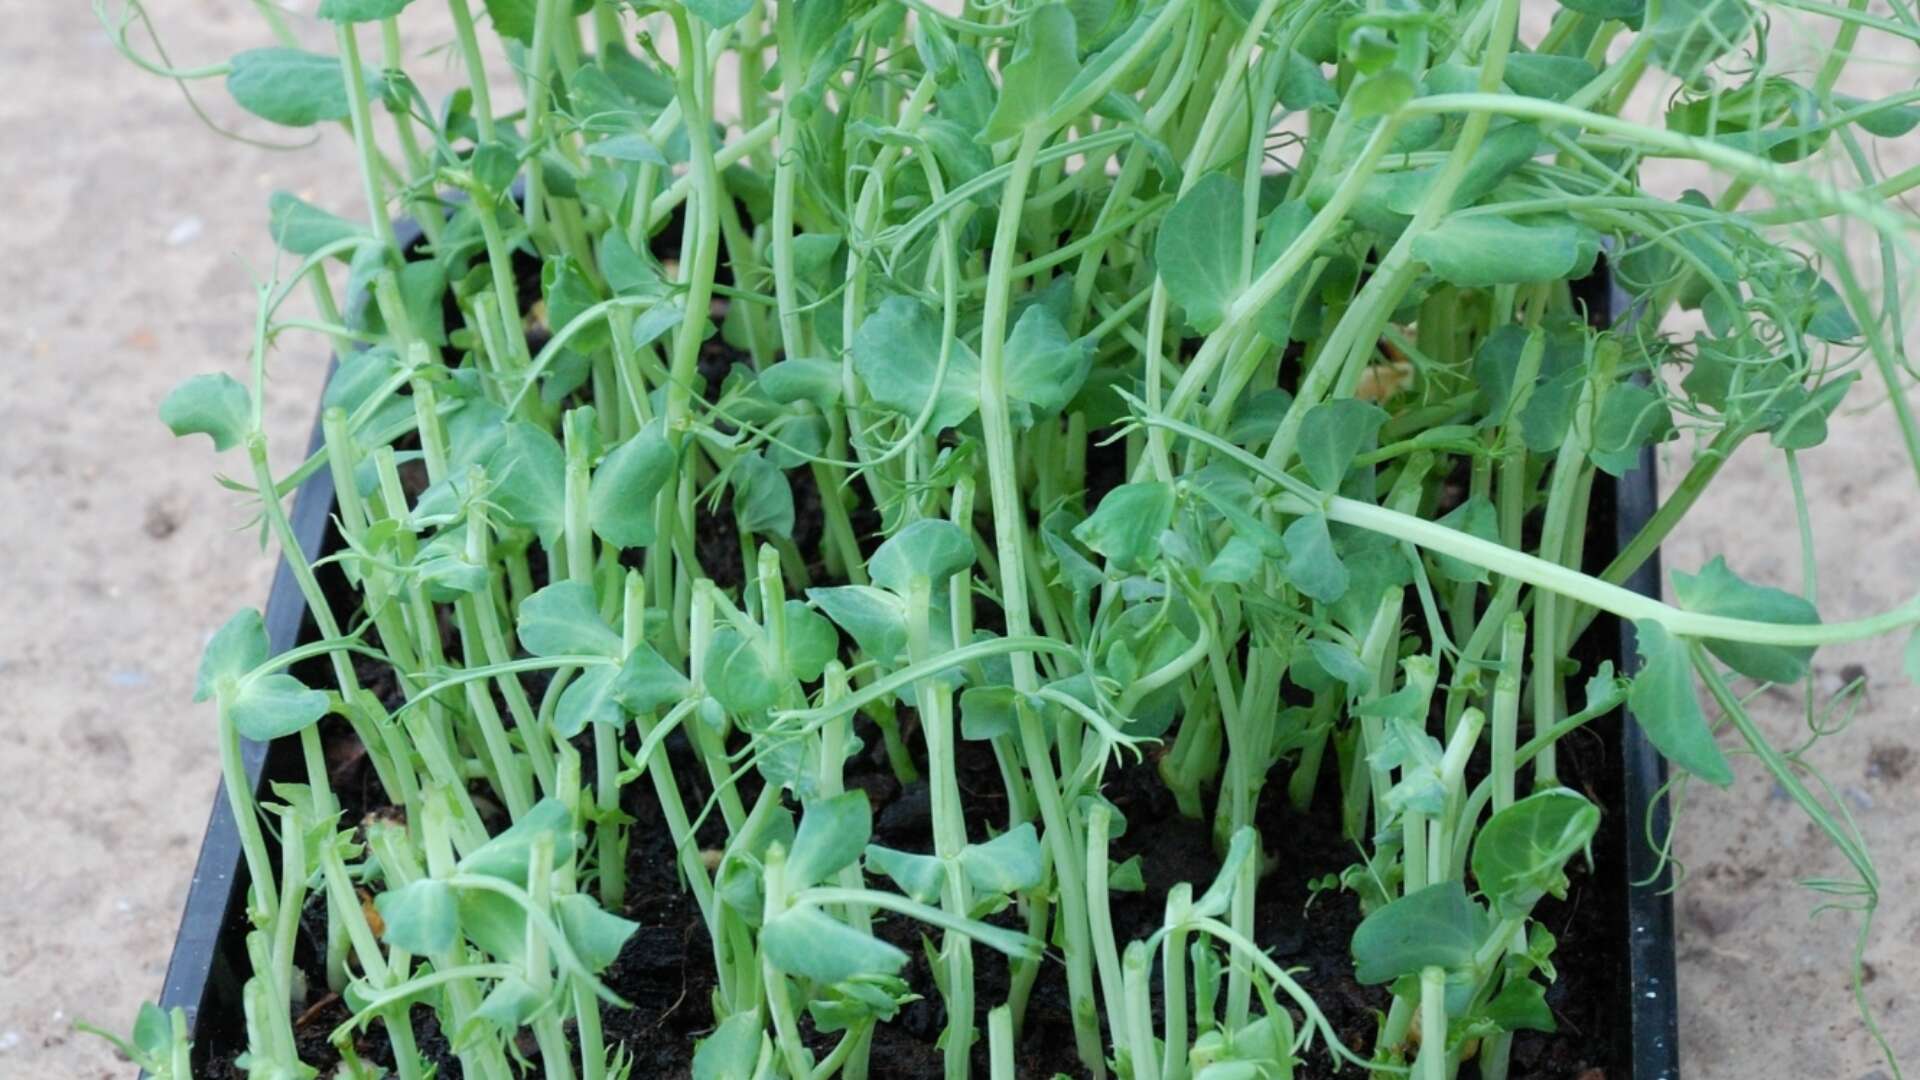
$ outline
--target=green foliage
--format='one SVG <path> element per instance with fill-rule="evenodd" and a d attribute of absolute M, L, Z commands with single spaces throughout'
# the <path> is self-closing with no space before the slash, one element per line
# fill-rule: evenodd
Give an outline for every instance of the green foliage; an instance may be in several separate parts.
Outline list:
<path fill-rule="evenodd" d="M 485 0 L 424 35 L 407 0 L 323 0 L 337 57 L 268 10 L 272 35 L 224 65 L 174 67 L 137 3 L 106 24 L 112 46 L 179 83 L 223 78 L 242 111 L 285 127 L 345 130 L 359 159 L 332 190 L 268 197 L 274 278 L 263 283 L 247 378 L 189 378 L 160 405 L 169 428 L 249 451 L 236 479 L 312 615 L 305 638 L 275 657 L 258 613 L 244 611 L 208 641 L 195 693 L 211 703 L 250 887 L 240 1071 L 304 1078 L 286 951 L 324 913 L 324 961 L 350 1014 L 333 1045 L 381 1024 L 402 1077 L 429 1072 L 406 1033 L 430 1014 L 470 1074 L 621 1078 L 638 1065 L 612 982 L 638 918 L 697 912 L 683 961 L 714 1021 L 691 1055 L 696 1078 L 863 1076 L 904 1017 L 947 1017 L 928 1049 L 958 1078 L 982 1050 L 1004 1080 L 1036 963 L 1062 965 L 1076 1053 L 1089 1075 L 1290 1076 L 1309 1042 L 1358 1072 L 1444 1074 L 1476 1040 L 1496 1073 L 1506 1032 L 1553 1029 L 1554 942 L 1535 909 L 1571 886 L 1608 794 L 1560 753 L 1621 703 L 1676 772 L 1727 785 L 1732 752 L 1751 755 L 1858 875 L 1815 883 L 1836 905 L 1871 913 L 1879 886 L 1864 848 L 1797 746 L 1777 750 L 1746 707 L 1762 681 L 1818 718 L 1845 712 L 1809 674 L 1815 648 L 1920 625 L 1913 603 L 1844 624 L 1819 619 L 1813 553 L 1797 595 L 1739 578 L 1720 556 L 1672 579 L 1670 602 L 1623 590 L 1741 447 L 1784 452 L 1789 483 L 1741 511 L 1816 539 L 1802 465 L 1856 403 L 1903 392 L 1918 175 L 1886 170 L 1877 140 L 1910 136 L 1920 104 L 1866 93 L 1860 57 L 1902 55 L 1915 35 L 1894 20 L 1760 0 L 1570 0 L 1548 21 L 1496 0 L 1456 7 L 1080 1 L 935 10 L 922 2 Z M 1353 976 L 1389 994 L 1377 1031 L 1339 1032 L 1315 1004 L 1325 966 L 1290 970 L 1262 951 L 1268 867 L 1296 858 L 1295 836 L 1255 825 L 1280 798 L 1310 821 L 1328 803 L 1358 862 L 1315 881 L 1314 904 L 1358 906 Z M 274 460 L 275 388 L 307 333 L 338 353 L 320 443 L 305 461 Z M 184 1075 L 185 1019 L 143 1010 L 126 1052 L 157 1076 Z M 312 551 L 285 497 L 323 469 L 337 488 L 328 549 Z M 298 779 L 257 800 L 243 739 L 296 739 Z M 1209 880 L 1179 881 L 1161 838 L 1208 834 L 1223 857 Z M 1648 519 L 1620 515 L 1654 448 L 1668 499 Z M 1634 623 L 1640 665 L 1586 651 L 1617 636 L 1601 617 Z M 685 896 L 640 895 L 627 874 L 668 864 Z M 1164 895 L 1150 933 L 1112 895 Z M 1626 305 L 1590 312 L 1603 256 Z M 424 98 L 409 71 L 431 62 L 453 92 Z M 986 949 L 1013 959 L 1011 983 L 981 978 Z M 1836 42 L 1809 68 L 1778 43 Z M 1199 819 L 1177 834 L 1121 805 Z M 1639 843 L 1645 806 L 1612 824 Z M 1705 178 L 1675 197 L 1672 163 Z M 1150 766 L 1170 798 L 1137 798 Z"/>

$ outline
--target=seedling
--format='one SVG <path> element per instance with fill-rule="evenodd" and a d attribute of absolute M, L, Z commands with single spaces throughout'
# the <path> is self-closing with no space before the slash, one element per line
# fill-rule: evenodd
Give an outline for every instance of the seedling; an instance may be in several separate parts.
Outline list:
<path fill-rule="evenodd" d="M 283 193 L 270 202 L 282 267 L 262 288 L 250 382 L 198 375 L 161 405 L 169 426 L 247 455 L 240 473 L 314 614 L 317 637 L 278 657 L 250 611 L 215 634 L 201 668 L 250 878 L 245 1068 L 257 1076 L 316 1076 L 294 1041 L 295 1003 L 326 989 L 347 1003 L 331 1041 L 344 1074 L 373 1077 L 359 1034 L 382 1034 L 399 1075 L 622 1077 L 634 1066 L 622 957 L 658 898 L 632 886 L 668 874 L 712 1015 L 683 1054 L 696 1078 L 869 1076 L 880 1031 L 919 998 L 936 1002 L 943 1075 L 1009 1079 L 1046 1066 L 1147 1080 L 1279 1077 L 1332 1061 L 1429 1079 L 1507 1076 L 1515 1033 L 1553 1030 L 1554 941 L 1536 908 L 1567 891 L 1603 820 L 1565 741 L 1626 705 L 1685 785 L 1734 779 L 1733 749 L 1755 756 L 1858 873 L 1815 886 L 1870 916 L 1877 879 L 1852 824 L 1799 755 L 1770 745 L 1742 704 L 1759 685 L 1800 686 L 1814 709 L 1813 650 L 1920 624 L 1920 600 L 1848 623 L 1820 620 L 1811 565 L 1794 593 L 1743 578 L 1723 559 L 1672 577 L 1671 604 L 1624 589 L 1738 447 L 1762 438 L 1783 453 L 1802 534 L 1812 537 L 1796 465 L 1865 371 L 1883 382 L 1920 471 L 1920 436 L 1905 405 L 1900 283 L 1920 221 L 1896 201 L 1920 176 L 1880 171 L 1872 147 L 1920 123 L 1915 93 L 1868 101 L 1845 91 L 1870 38 L 1906 47 L 1920 32 L 1855 8 L 1713 0 L 1608 3 L 967 3 L 873 0 L 449 0 L 450 31 L 410 0 L 324 0 L 312 27 L 261 3 L 277 44 L 198 68 L 167 62 L 143 8 L 96 3 L 119 49 L 196 92 L 218 79 L 243 110 L 280 127 L 343 126 L 358 149 L 362 225 Z M 1314 913 L 1359 908 L 1352 975 L 1380 991 L 1378 1032 L 1346 1043 L 1304 979 L 1270 954 L 1260 895 L 1310 808 L 1332 805 L 1355 859 L 1313 875 Z M 263 424 L 268 365 L 296 330 L 320 334 L 341 360 L 324 398 L 324 446 L 304 463 L 270 462 Z M 1684 436 L 1702 448 L 1642 529 L 1595 570 L 1596 490 Z M 1211 840 L 1207 871 L 1169 884 L 1115 789 L 1143 770 Z M 284 497 L 319 469 L 334 480 L 339 545 L 310 563 L 292 541 Z M 256 804 L 240 767 L 240 739 L 297 738 L 306 777 Z M 185 1075 L 185 1020 L 144 1012 L 127 1052 L 158 1075 Z M 1579 663 L 1581 634 L 1601 614 L 1634 624 L 1638 672 Z M 430 102 L 404 70 L 448 34 L 462 89 Z M 333 789 L 329 745 L 363 754 L 371 805 Z M 1631 303 L 1605 326 L 1578 283 L 1604 265 Z M 1833 46 L 1810 72 L 1773 56 L 1788 23 Z M 1033 1030 L 1042 980 L 1068 1003 L 1057 1047 Z M 1152 885 L 1158 925 L 1116 924 L 1117 897 Z M 1668 187 L 1667 161 L 1711 173 L 1705 192 Z M 430 1017 L 450 1048 L 434 1059 L 414 1030 Z M 1871 248 L 1885 265 L 1870 281 L 1846 258 Z"/>

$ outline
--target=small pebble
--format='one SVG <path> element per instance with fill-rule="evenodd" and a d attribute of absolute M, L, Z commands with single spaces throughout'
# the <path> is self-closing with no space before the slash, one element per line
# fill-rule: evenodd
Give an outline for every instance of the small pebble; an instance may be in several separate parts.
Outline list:
<path fill-rule="evenodd" d="M 108 677 L 109 684 L 119 688 L 140 688 L 149 685 L 151 681 L 150 676 L 142 671 L 134 670 L 112 671 Z"/>
<path fill-rule="evenodd" d="M 166 240 L 169 246 L 181 246 L 197 238 L 204 230 L 204 221 L 199 216 L 187 216 L 174 225 L 167 235 Z"/>

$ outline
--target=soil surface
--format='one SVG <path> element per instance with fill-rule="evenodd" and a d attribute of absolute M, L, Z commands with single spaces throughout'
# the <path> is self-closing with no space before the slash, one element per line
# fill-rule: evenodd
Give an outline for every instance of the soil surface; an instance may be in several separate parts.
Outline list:
<path fill-rule="evenodd" d="M 125 1080 L 132 1071 L 105 1043 L 74 1032 L 76 1017 L 123 1029 L 159 987 L 219 774 L 210 713 L 188 700 L 204 639 L 240 606 L 263 604 L 272 567 L 242 505 L 211 480 L 238 460 L 213 457 L 204 439 L 174 440 L 154 418 L 158 401 L 182 377 L 214 369 L 244 377 L 256 280 L 271 271 L 265 199 L 286 188 L 334 212 L 364 218 L 349 146 L 337 131 L 297 154 L 223 141 L 195 120 L 173 85 L 136 71 L 111 50 L 86 4 L 0 0 L 12 32 L 0 49 L 11 92 L 0 98 L 0 294 L 9 298 L 0 332 L 0 551 L 7 556 L 0 664 L 0 1076 Z M 1845 869 L 1753 762 L 1738 758 L 1733 789 L 1690 791 L 1677 849 L 1689 872 L 1679 896 L 1683 1063 L 1688 1078 L 1804 1077 L 1890 1080 L 1848 997 L 1845 961 L 1857 924 L 1844 913 L 1810 918 L 1819 899 L 1794 883 Z M 1911 784 L 1920 694 L 1902 674 L 1899 641 L 1818 653 L 1818 685 L 1831 694 L 1857 664 L 1868 687 L 1849 731 L 1811 750 L 1878 857 L 1883 896 L 1865 991 L 1906 1063 L 1920 1061 L 1920 865 L 1908 851 L 1920 819 Z M 1919 495 L 1888 410 L 1838 415 L 1828 444 L 1800 456 L 1816 531 L 1821 610 L 1830 620 L 1876 613 L 1914 590 Z M 1799 586 L 1798 542 L 1777 454 L 1740 452 L 1666 551 L 1668 566 L 1691 571 L 1721 552 L 1742 575 L 1786 588 Z M 269 43 L 251 9 L 224 0 L 149 2 L 176 62 L 195 66 Z M 277 355 L 267 399 L 273 459 L 284 470 L 305 444 L 326 350 L 296 336 Z M 447 88 L 440 50 L 451 37 L 421 3 L 409 9 L 408 71 L 433 101 Z M 1768 696 L 1753 703 L 1756 720 L 1781 744 L 1806 737 L 1799 702 Z M 262 139 L 289 141 L 287 133 L 241 115 L 214 81 L 196 95 L 216 121 Z M 1826 43 L 1778 18 L 1774 60 L 1817 69 Z M 1920 143 L 1910 138 L 1873 145 L 1889 170 L 1920 163 Z M 1903 55 L 1867 95 L 1908 90 Z M 310 48 L 331 49 L 325 28 L 294 17 Z M 1681 443 L 1662 464 L 1669 485 L 1688 461 Z M 1524 15 L 1542 26 L 1556 5 L 1526 0 Z M 1656 119 L 1665 97 L 1649 93 L 1636 115 Z M 1701 179 L 1672 169 L 1672 192 Z"/>

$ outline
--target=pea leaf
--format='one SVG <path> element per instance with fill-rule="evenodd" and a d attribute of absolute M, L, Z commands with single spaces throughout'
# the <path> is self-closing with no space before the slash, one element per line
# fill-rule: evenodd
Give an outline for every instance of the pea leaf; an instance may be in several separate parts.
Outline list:
<path fill-rule="evenodd" d="M 737 716 L 750 716 L 763 712 L 777 701 L 782 687 L 788 680 L 761 647 L 733 626 L 722 626 L 714 634 L 707 657 L 704 681 L 708 692 L 729 712 Z"/>
<path fill-rule="evenodd" d="M 323 0 L 315 14 L 319 18 L 338 22 L 349 23 L 375 21 L 399 15 L 413 0 Z"/>
<path fill-rule="evenodd" d="M 1073 537 L 1124 570 L 1141 569 L 1159 555 L 1160 536 L 1171 524 L 1175 506 L 1175 495 L 1171 486 L 1158 482 L 1125 483 L 1109 491 L 1091 516 L 1073 529 Z"/>
<path fill-rule="evenodd" d="M 1305 200 L 1290 200 L 1276 207 L 1265 219 L 1254 256 L 1254 273 L 1262 273 L 1282 256 L 1288 247 L 1304 232 L 1314 216 L 1312 208 Z M 1256 329 L 1270 341 L 1284 347 L 1293 335 L 1296 310 L 1313 281 L 1313 275 L 1303 269 L 1260 310 L 1255 320 Z M 1237 444 L 1245 445 L 1242 416 L 1235 415 L 1235 430 L 1243 433 L 1229 435 Z M 1291 395 L 1278 388 L 1260 392 L 1273 402 L 1278 394 L 1291 403 Z"/>
<path fill-rule="evenodd" d="M 617 547 L 643 547 L 655 539 L 655 504 L 658 493 L 675 477 L 676 455 L 663 434 L 662 422 L 651 423 L 607 454 L 593 472 L 588 495 L 590 527 L 600 539 Z"/>
<path fill-rule="evenodd" d="M 734 509 L 742 530 L 792 539 L 795 521 L 795 506 L 791 487 L 785 474 L 761 454 L 756 453 L 741 458 L 735 463 L 731 480 L 734 492 Z"/>
<path fill-rule="evenodd" d="M 1660 68 L 1684 80 L 1690 80 L 1709 64 L 1739 47 L 1749 37 L 1755 15 L 1747 0 L 1662 0 L 1654 18 L 1645 30 L 1652 43 L 1651 60 Z"/>
<path fill-rule="evenodd" d="M 1077 396 L 1089 373 L 1093 356 L 1090 345 L 1070 338 L 1060 320 L 1047 305 L 1036 303 L 1025 308 L 1007 341 L 1004 387 L 1015 406 L 1015 424 L 1023 429 L 1040 419 L 1058 415 Z"/>
<path fill-rule="evenodd" d="M 269 231 L 278 247 L 291 254 L 309 255 L 331 243 L 350 238 L 371 239 L 371 233 L 361 226 L 312 205 L 289 192 L 275 191 L 269 197 Z"/>
<path fill-rule="evenodd" d="M 1752 584 L 1737 576 L 1721 557 L 1715 556 L 1696 576 L 1677 571 L 1672 574 L 1676 599 L 1681 607 L 1698 613 L 1758 621 L 1812 626 L 1821 622 L 1816 608 L 1802 597 L 1774 588 Z M 1706 638 L 1703 643 L 1711 653 L 1742 674 L 1766 682 L 1793 683 L 1804 677 L 1813 648 L 1761 645 Z"/>
<path fill-rule="evenodd" d="M 229 93 L 242 108 L 266 120 L 289 127 L 304 127 L 324 122 L 343 120 L 349 116 L 349 103 L 342 66 L 337 58 L 290 48 L 272 47 L 244 51 L 232 57 L 226 83 Z M 369 95 L 379 96 L 379 84 L 369 79 Z"/>
<path fill-rule="evenodd" d="M 1501 990 L 1485 1007 L 1483 1015 L 1504 1031 L 1531 1030 L 1552 1033 L 1557 1031 L 1557 1022 L 1545 999 L 1545 986 L 1528 978 L 1511 976 Z"/>
<path fill-rule="evenodd" d="M 200 702 L 210 700 L 225 687 L 229 687 L 268 659 L 270 645 L 261 614 L 256 609 L 246 608 L 236 613 L 211 636 L 199 664 L 193 701 Z"/>
<path fill-rule="evenodd" d="M 936 589 L 954 574 L 969 570 L 975 562 L 975 547 L 964 529 L 945 519 L 921 519 L 902 528 L 880 546 L 869 560 L 868 571 L 874 584 L 900 595 L 906 595 L 914 577 L 925 577 Z"/>
<path fill-rule="evenodd" d="M 570 255 L 551 256 L 542 267 L 542 292 L 545 300 L 548 325 L 556 334 L 567 327 L 602 299 L 576 260 Z M 611 338 L 607 323 L 601 319 L 579 330 L 569 340 L 570 346 L 579 352 L 590 353 L 607 345 Z"/>
<path fill-rule="evenodd" d="M 1459 881 L 1449 880 L 1397 898 L 1366 917 L 1356 930 L 1350 946 L 1356 964 L 1355 979 L 1364 984 L 1382 984 L 1432 965 L 1457 970 L 1472 963 L 1483 918 Z"/>
<path fill-rule="evenodd" d="M 437 956 L 452 949 L 458 934 L 458 916 L 453 889 L 443 881 L 426 877 L 375 897 L 375 906 L 383 922 L 382 938 L 391 945 L 422 956 Z"/>
<path fill-rule="evenodd" d="M 1316 513 L 1297 518 L 1285 531 L 1282 538 L 1288 552 L 1284 574 L 1302 594 L 1325 603 L 1332 603 L 1345 594 L 1350 582 L 1348 570 L 1334 549 L 1327 520 L 1323 514 Z"/>
<path fill-rule="evenodd" d="M 301 731 L 319 720 L 328 712 L 328 699 L 326 693 L 310 689 L 293 676 L 281 672 L 254 676 L 241 681 L 226 700 L 229 716 L 237 731 L 247 739 L 264 742 Z"/>
<path fill-rule="evenodd" d="M 752 8 L 752 0 L 688 0 L 687 8 L 707 23 L 717 28 L 730 25 L 744 16 Z"/>
<path fill-rule="evenodd" d="M 762 1021 L 757 1011 L 738 1012 L 720 1023 L 713 1033 L 697 1042 L 692 1065 L 693 1080 L 732 1080 L 753 1075 L 766 1039 Z"/>
<path fill-rule="evenodd" d="M 938 903 L 945 887 L 946 877 L 945 865 L 941 860 L 933 856 L 903 852 L 876 845 L 869 845 L 865 852 L 866 869 L 869 873 L 882 875 L 892 880 L 906 895 L 922 903 Z"/>
<path fill-rule="evenodd" d="M 566 686 L 559 699 L 552 723 L 553 732 L 564 739 L 571 739 L 595 723 L 605 724 L 617 730 L 625 725 L 626 717 L 618 691 L 621 669 L 610 665 L 594 665 L 586 668 Z"/>
<path fill-rule="evenodd" d="M 1374 445 L 1381 425 L 1388 419 L 1384 411 L 1372 403 L 1352 398 L 1346 398 L 1313 406 L 1302 419 L 1298 444 L 1301 461 L 1317 488 L 1330 492 L 1338 492 L 1354 459 L 1363 447 Z"/>
<path fill-rule="evenodd" d="M 836 624 L 851 635 L 864 654 L 884 664 L 893 662 L 906 647 L 907 635 L 905 605 L 896 595 L 871 586 L 841 586 L 809 589 L 806 596 Z"/>
<path fill-rule="evenodd" d="M 209 435 L 217 451 L 224 451 L 244 441 L 251 427 L 251 404 L 247 389 L 225 372 L 191 376 L 169 393 L 160 406 L 159 417 L 176 437 L 199 433 Z"/>
<path fill-rule="evenodd" d="M 535 838 L 544 834 L 552 837 L 555 864 L 564 862 L 573 852 L 572 811 L 556 798 L 548 797 L 539 801 L 512 825 L 463 857 L 458 865 L 462 872 L 489 876 L 524 885 L 527 877 L 529 855 Z M 470 932 L 475 929 L 468 914 L 484 910 L 485 904 L 469 904 L 475 890 L 463 890 L 461 901 L 462 926 L 479 945 L 483 942 Z M 521 910 L 505 897 L 498 897 L 513 912 Z M 507 937 L 524 937 L 524 933 L 508 933 Z M 523 918 L 511 922 L 524 925 Z"/>
<path fill-rule="evenodd" d="M 872 823 L 870 804 L 865 791 L 856 789 L 830 798 L 808 802 L 802 815 L 787 861 L 787 882 L 791 889 L 802 889 L 824 881 L 859 858 L 871 835 Z"/>
<path fill-rule="evenodd" d="M 909 418 L 917 417 L 931 397 L 935 403 L 927 425 L 930 432 L 954 427 L 971 416 L 978 406 L 979 370 L 977 357 L 962 341 L 952 340 L 946 370 L 940 371 L 942 331 L 940 316 L 911 297 L 888 297 L 860 326 L 853 343 L 854 364 L 873 401 Z"/>
<path fill-rule="evenodd" d="M 1015 734 L 1018 730 L 1018 717 L 1016 705 L 1016 692 L 1012 687 L 1001 685 L 968 687 L 961 693 L 962 737 L 972 740 L 980 740 Z"/>
<path fill-rule="evenodd" d="M 829 360 L 814 358 L 793 358 L 771 365 L 760 374 L 759 386 L 774 403 L 785 405 L 805 400 L 824 411 L 831 409 L 840 399 L 842 392 L 842 366 Z"/>
<path fill-rule="evenodd" d="M 597 974 L 603 971 L 617 959 L 625 943 L 638 928 L 639 924 L 605 911 L 592 897 L 579 893 L 571 893 L 554 898 L 554 912 L 568 944 L 588 971 Z"/>
<path fill-rule="evenodd" d="M 1508 915 L 1525 915 L 1544 895 L 1564 896 L 1567 885 L 1564 867 L 1568 860 L 1588 847 L 1600 823 L 1600 810 L 1582 796 L 1561 787 L 1535 793 L 1493 814 L 1475 838 L 1471 862 L 1478 888 Z"/>
<path fill-rule="evenodd" d="M 484 0 L 484 5 L 497 33 L 527 46 L 532 45 L 537 19 L 537 0 Z"/>
<path fill-rule="evenodd" d="M 991 143 L 1020 135 L 1029 125 L 1046 119 L 1053 105 L 1072 83 L 1080 68 L 1076 43 L 1077 27 L 1068 3 L 1045 3 L 1028 10 L 1012 57 L 1002 69 L 1000 96 L 987 122 L 983 137 Z"/>
<path fill-rule="evenodd" d="M 1673 763 L 1718 786 L 1727 787 L 1733 781 L 1732 769 L 1716 742 L 1696 698 L 1686 644 L 1652 619 L 1635 620 L 1637 650 L 1643 663 L 1629 690 L 1628 705 L 1650 741 Z"/>
<path fill-rule="evenodd" d="M 1560 281 L 1575 275 L 1576 269 L 1592 259 L 1598 243 L 1584 230 L 1569 220 L 1525 223 L 1487 214 L 1452 215 L 1429 231 L 1413 238 L 1412 249 L 1414 256 L 1427 264 L 1436 276 L 1452 285 L 1469 287 Z"/>
<path fill-rule="evenodd" d="M 1244 284 L 1241 277 L 1245 238 L 1242 223 L 1243 202 L 1241 186 L 1225 173 L 1215 172 L 1202 177 L 1167 213 L 1156 238 L 1155 263 L 1170 296 L 1185 311 L 1189 323 L 1202 334 L 1216 328 Z"/>
<path fill-rule="evenodd" d="M 587 583 L 570 580 L 548 584 L 521 602 L 516 629 L 520 644 L 534 656 L 590 655 L 620 658 L 622 654 L 622 638 L 600 617 L 595 589 Z"/>
<path fill-rule="evenodd" d="M 650 646 L 641 643 L 627 658 L 621 668 L 615 691 L 621 704 L 633 713 L 649 713 L 665 705 L 674 704 L 686 698 L 691 691 L 691 684 L 685 675 L 671 665 Z"/>
<path fill-rule="evenodd" d="M 888 976 L 897 974 L 909 958 L 904 952 L 867 934 L 861 933 L 809 905 L 787 909 L 767 922 L 761 932 L 760 945 L 775 968 L 829 985 L 859 976 Z"/>
<path fill-rule="evenodd" d="M 959 868 L 977 893 L 1009 895 L 1037 887 L 1044 878 L 1044 865 L 1041 848 L 1033 825 L 1028 821 L 984 843 L 967 845 L 958 856 Z"/>
<path fill-rule="evenodd" d="M 565 498 L 565 454 L 548 430 L 520 420 L 504 424 L 484 445 L 485 451 L 477 457 L 493 484 L 489 497 L 504 512 L 511 524 L 533 531 L 547 545 L 558 541 L 564 526 Z"/>

